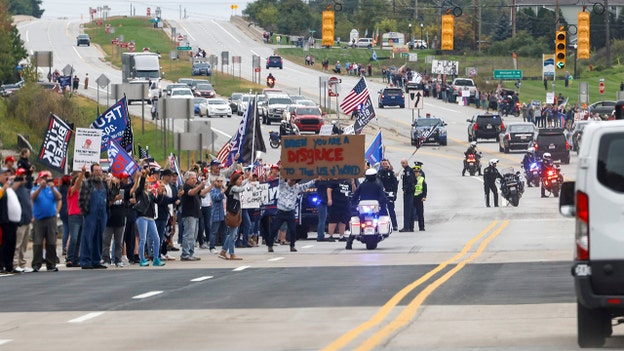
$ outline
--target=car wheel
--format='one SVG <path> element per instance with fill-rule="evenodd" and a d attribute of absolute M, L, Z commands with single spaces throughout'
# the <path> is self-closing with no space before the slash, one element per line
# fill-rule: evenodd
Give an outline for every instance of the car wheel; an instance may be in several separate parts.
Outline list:
<path fill-rule="evenodd" d="M 444 140 L 440 140 L 439 143 L 441 146 L 447 146 L 447 141 L 445 138 Z"/>
<path fill-rule="evenodd" d="M 405 108 L 405 105 L 400 105 L 400 108 Z"/>
<path fill-rule="evenodd" d="M 233 116 L 230 114 L 226 116 L 229 118 L 231 118 Z"/>

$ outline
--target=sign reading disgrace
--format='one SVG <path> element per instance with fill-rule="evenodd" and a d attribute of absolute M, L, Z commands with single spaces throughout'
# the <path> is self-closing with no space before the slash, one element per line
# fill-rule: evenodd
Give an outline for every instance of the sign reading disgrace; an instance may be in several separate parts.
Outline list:
<path fill-rule="evenodd" d="M 365 135 L 335 135 L 331 136 L 313 135 L 297 136 L 282 136 L 282 144 L 280 170 L 280 176 L 284 178 L 305 179 L 320 177 L 343 179 L 354 178 L 363 176 L 365 171 L 364 147 L 365 141 Z"/>

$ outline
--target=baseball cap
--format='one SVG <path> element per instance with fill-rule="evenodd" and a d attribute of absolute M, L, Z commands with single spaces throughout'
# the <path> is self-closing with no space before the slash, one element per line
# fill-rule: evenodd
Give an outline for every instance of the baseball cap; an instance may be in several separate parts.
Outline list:
<path fill-rule="evenodd" d="M 222 163 L 219 160 L 215 159 L 210 162 L 210 166 L 216 165 L 220 165 Z"/>
<path fill-rule="evenodd" d="M 11 155 L 10 155 L 6 157 L 4 161 L 4 163 L 10 162 L 14 162 L 14 163 L 16 162 L 15 158 Z"/>
<path fill-rule="evenodd" d="M 129 176 L 129 174 L 125 172 L 123 172 L 119 174 L 118 178 L 121 179 L 127 179 Z"/>
<path fill-rule="evenodd" d="M 269 168 L 274 169 L 280 169 L 279 165 L 275 164 L 274 164 Z"/>
<path fill-rule="evenodd" d="M 27 174 L 27 170 L 23 168 L 18 168 L 16 171 L 16 176 L 19 176 Z"/>

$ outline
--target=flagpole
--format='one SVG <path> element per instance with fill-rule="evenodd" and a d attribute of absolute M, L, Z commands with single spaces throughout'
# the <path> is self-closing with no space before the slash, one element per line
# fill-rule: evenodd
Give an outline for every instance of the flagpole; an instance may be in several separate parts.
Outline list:
<path fill-rule="evenodd" d="M 254 101 L 252 105 L 253 111 L 253 120 L 252 118 L 253 124 L 252 138 L 251 153 L 250 164 L 254 163 L 256 159 L 255 152 L 255 138 L 256 130 L 255 126 L 256 126 L 257 111 L 256 107 L 257 99 L 257 92 L 254 96 Z"/>

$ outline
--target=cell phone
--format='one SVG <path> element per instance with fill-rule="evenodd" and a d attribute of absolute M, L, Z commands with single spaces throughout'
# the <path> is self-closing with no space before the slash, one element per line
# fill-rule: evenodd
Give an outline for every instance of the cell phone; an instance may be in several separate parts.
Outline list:
<path fill-rule="evenodd" d="M 18 176 L 20 177 L 15 177 L 14 180 L 15 181 L 17 182 L 24 181 L 24 177 Z"/>
<path fill-rule="evenodd" d="M 149 162 L 154 162 L 155 161 L 154 158 L 147 158 L 146 161 Z"/>

